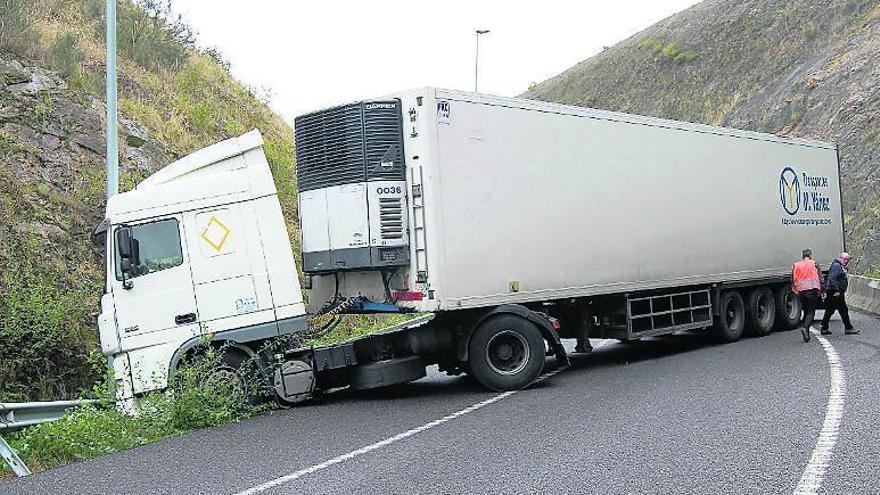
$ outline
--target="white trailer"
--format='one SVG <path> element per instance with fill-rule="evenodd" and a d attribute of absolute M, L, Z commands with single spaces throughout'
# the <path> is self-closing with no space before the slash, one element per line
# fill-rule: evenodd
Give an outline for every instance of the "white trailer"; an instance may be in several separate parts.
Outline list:
<path fill-rule="evenodd" d="M 467 343 L 486 314 L 509 304 L 555 316 L 563 322 L 562 336 L 602 336 L 628 339 L 712 326 L 723 340 L 737 340 L 749 320 L 755 333 L 769 333 L 777 310 L 784 326 L 794 326 L 799 310 L 786 285 L 792 265 L 804 248 L 811 248 L 818 259 L 832 259 L 844 248 L 837 148 L 831 144 L 542 102 L 426 88 L 321 111 L 298 118 L 296 125 L 304 269 L 310 276 L 310 309 L 352 298 L 390 303 L 399 308 L 438 313 L 434 325 L 456 327 L 458 354 L 446 367 L 474 370 Z M 494 388 L 508 388 L 491 373 L 476 372 L 477 379 Z M 511 371 L 496 362 L 495 371 Z M 537 363 L 527 376 L 538 376 Z"/>
<path fill-rule="evenodd" d="M 223 373 L 253 365 L 278 399 L 293 402 L 309 398 L 314 391 L 344 386 L 367 389 L 418 379 L 432 363 L 452 374 L 467 372 L 491 389 L 508 390 L 526 386 L 539 375 L 548 354 L 567 361 L 561 338 L 579 338 L 579 350 L 587 351 L 589 336 L 630 340 L 686 330 L 710 329 L 721 341 L 734 341 L 747 331 L 760 335 L 797 325 L 801 310 L 787 283 L 792 261 L 808 246 L 820 260 L 832 258 L 844 248 L 837 152 L 832 144 L 537 102 L 426 88 L 320 111 L 297 118 L 296 129 L 303 259 L 308 301 L 304 301 L 283 215 L 258 132 L 219 143 L 173 163 L 130 191 L 113 197 L 95 236 L 106 244 L 106 287 L 99 324 L 103 352 L 112 359 L 120 399 L 127 400 L 166 385 L 168 375 L 210 335 L 210 345 L 224 346 Z M 310 332 L 306 303 L 314 314 L 429 312 L 435 317 L 419 327 L 404 326 L 348 342 L 316 348 L 298 346 L 294 336 Z"/>

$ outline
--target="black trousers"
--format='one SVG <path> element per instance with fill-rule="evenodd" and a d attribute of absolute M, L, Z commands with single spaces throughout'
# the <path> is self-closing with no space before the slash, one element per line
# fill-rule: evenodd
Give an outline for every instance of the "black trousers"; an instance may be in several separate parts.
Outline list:
<path fill-rule="evenodd" d="M 830 319 L 836 310 L 838 311 L 844 324 L 845 329 L 849 330 L 853 329 L 849 316 L 848 307 L 846 302 L 844 293 L 840 293 L 836 296 L 829 292 L 826 299 L 826 307 L 824 315 L 822 319 L 821 327 L 824 331 L 829 328 Z"/>
<path fill-rule="evenodd" d="M 802 291 L 798 296 L 801 302 L 803 310 L 803 318 L 802 322 L 805 328 L 809 331 L 814 321 L 816 309 L 819 302 L 819 292 L 815 289 L 804 291 Z"/>

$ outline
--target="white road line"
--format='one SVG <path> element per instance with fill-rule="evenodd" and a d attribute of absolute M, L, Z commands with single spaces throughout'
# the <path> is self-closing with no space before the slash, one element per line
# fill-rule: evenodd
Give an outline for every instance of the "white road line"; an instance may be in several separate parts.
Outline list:
<path fill-rule="evenodd" d="M 519 390 L 504 392 L 438 419 L 350 452 L 341 455 L 320 463 L 272 480 L 237 493 L 232 495 L 254 495 L 297 479 L 363 455 L 443 424 L 489 405 L 500 401 L 517 393 Z M 565 370 L 564 366 L 538 376 L 536 383 L 551 377 Z M 598 348 L 616 340 L 603 340 L 593 347 Z"/>
<path fill-rule="evenodd" d="M 832 452 L 837 440 L 844 410 L 845 394 L 846 389 L 844 371 L 838 354 L 830 342 L 813 330 L 826 355 L 830 371 L 830 391 L 824 419 L 817 442 L 807 465 L 794 492 L 795 495 L 814 495 L 818 493 L 831 460 Z"/>

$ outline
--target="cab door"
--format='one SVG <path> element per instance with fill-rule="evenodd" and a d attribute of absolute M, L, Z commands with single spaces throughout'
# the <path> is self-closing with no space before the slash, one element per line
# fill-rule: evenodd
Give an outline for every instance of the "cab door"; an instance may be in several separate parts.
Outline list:
<path fill-rule="evenodd" d="M 120 252 L 115 243 L 116 235 L 110 236 L 114 241 L 114 272 L 110 278 L 115 305 L 117 325 L 123 348 L 141 347 L 179 339 L 185 335 L 190 336 L 198 333 L 198 315 L 190 267 L 180 215 L 174 215 L 126 225 L 137 248 L 132 264 L 134 270 L 123 279 Z"/>

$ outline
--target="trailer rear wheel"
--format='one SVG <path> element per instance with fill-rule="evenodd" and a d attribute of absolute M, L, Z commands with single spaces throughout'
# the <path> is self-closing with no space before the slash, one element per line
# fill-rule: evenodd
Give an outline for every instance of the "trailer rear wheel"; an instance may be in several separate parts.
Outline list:
<path fill-rule="evenodd" d="M 720 297 L 718 303 L 720 311 L 717 321 L 713 329 L 714 334 L 717 339 L 723 342 L 730 342 L 738 340 L 742 335 L 745 327 L 746 319 L 745 305 L 739 292 L 730 290 L 723 292 Z"/>
<path fill-rule="evenodd" d="M 802 307 L 799 299 L 796 294 L 792 291 L 789 284 L 785 284 L 776 288 L 774 295 L 776 306 L 776 327 L 782 330 L 791 330 L 797 327 L 800 323 Z"/>
<path fill-rule="evenodd" d="M 776 315 L 776 307 L 774 297 L 772 291 L 766 287 L 760 287 L 752 290 L 748 295 L 747 304 L 748 332 L 753 335 L 762 336 L 768 335 L 772 331 Z"/>
<path fill-rule="evenodd" d="M 512 315 L 506 314 L 493 317 L 482 324 L 474 333 L 469 344 L 469 363 L 470 373 L 483 385 L 493 390 L 504 391 L 520 389 L 532 383 L 538 376 L 543 368 L 546 355 L 545 343 L 538 328 L 526 319 Z"/>

